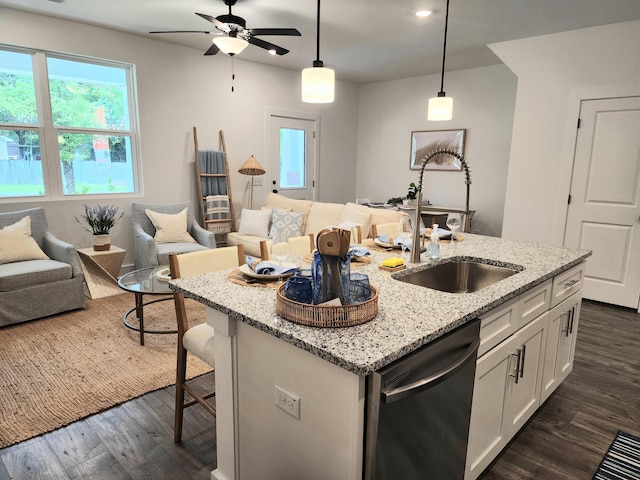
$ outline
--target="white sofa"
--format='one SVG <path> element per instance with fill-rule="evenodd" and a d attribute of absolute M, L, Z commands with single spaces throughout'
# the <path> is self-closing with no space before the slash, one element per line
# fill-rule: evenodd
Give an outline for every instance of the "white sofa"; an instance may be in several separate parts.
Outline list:
<path fill-rule="evenodd" d="M 324 228 L 331 226 L 339 226 L 348 227 L 360 224 L 363 238 L 369 238 L 371 234 L 371 225 L 398 222 L 408 214 L 396 210 L 372 208 L 352 203 L 342 204 L 291 199 L 282 195 L 269 192 L 261 209 L 304 213 L 304 221 L 300 235 L 316 234 Z M 229 245 L 242 245 L 246 254 L 254 256 L 260 256 L 260 241 L 265 240 L 269 241 L 268 232 L 262 225 L 260 229 L 252 228 L 256 225 L 248 225 L 246 214 L 244 223 L 242 214 L 238 222 L 238 231 L 229 233 L 226 238 Z"/>

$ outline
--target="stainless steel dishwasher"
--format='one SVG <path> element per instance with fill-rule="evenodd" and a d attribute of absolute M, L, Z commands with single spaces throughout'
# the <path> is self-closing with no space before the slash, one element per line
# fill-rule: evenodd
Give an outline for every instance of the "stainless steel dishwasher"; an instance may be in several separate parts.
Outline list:
<path fill-rule="evenodd" d="M 462 480 L 464 476 L 467 445 L 477 352 L 479 344 L 480 320 L 475 320 L 460 327 L 371 375 L 367 379 L 367 407 L 365 443 L 365 480 Z"/>

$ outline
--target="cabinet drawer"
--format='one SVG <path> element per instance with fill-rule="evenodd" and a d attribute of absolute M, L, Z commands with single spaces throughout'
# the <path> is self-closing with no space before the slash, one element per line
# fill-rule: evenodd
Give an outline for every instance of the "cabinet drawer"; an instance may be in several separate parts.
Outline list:
<path fill-rule="evenodd" d="M 584 262 L 554 277 L 553 282 L 552 290 L 551 307 L 554 307 L 566 299 L 574 293 L 582 289 L 584 281 L 584 271 L 585 265 Z"/>
<path fill-rule="evenodd" d="M 492 348 L 500 343 L 517 330 L 518 326 L 518 303 L 519 297 L 517 297 L 481 316 L 480 339 L 480 344 L 477 355 L 479 357 Z"/>
<path fill-rule="evenodd" d="M 517 328 L 523 327 L 543 313 L 550 309 L 551 302 L 552 282 L 551 278 L 543 283 L 520 295 L 519 300 L 519 316 Z"/>

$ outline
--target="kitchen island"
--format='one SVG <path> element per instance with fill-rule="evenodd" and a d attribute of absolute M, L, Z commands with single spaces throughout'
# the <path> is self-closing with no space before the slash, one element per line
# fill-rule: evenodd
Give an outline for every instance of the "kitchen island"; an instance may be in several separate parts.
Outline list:
<path fill-rule="evenodd" d="M 465 234 L 463 242 L 441 244 L 442 263 L 454 257 L 475 258 L 521 267 L 522 271 L 475 293 L 451 294 L 404 283 L 392 278 L 434 265 L 423 255 L 421 264 L 411 265 L 407 271 L 392 274 L 378 269 L 378 264 L 386 257 L 397 256 L 398 252 L 374 252 L 371 264 L 356 270 L 367 274 L 379 291 L 379 313 L 375 319 L 362 325 L 340 329 L 321 329 L 294 324 L 276 316 L 276 289 L 241 286 L 227 281 L 225 271 L 172 281 L 171 288 L 208 306 L 207 321 L 216 330 L 215 345 L 217 401 L 217 440 L 218 466 L 211 476 L 220 480 L 262 478 L 304 478 L 361 479 L 363 474 L 363 448 L 366 377 L 370 374 L 472 320 L 493 313 L 499 306 L 512 304 L 528 292 L 545 285 L 585 261 L 591 252 L 540 244 Z M 285 402 L 299 418 L 275 406 L 276 387 L 287 392 Z M 578 289 L 582 284 L 576 283 L 570 287 Z"/>

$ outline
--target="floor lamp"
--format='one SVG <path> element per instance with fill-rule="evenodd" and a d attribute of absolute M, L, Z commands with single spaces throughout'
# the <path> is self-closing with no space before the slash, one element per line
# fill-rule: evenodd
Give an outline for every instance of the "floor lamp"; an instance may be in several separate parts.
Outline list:
<path fill-rule="evenodd" d="M 253 195 L 253 177 L 257 175 L 263 175 L 267 172 L 252 154 L 243 164 L 239 169 L 238 172 L 242 174 L 251 176 L 250 195 L 250 209 L 252 209 Z"/>

